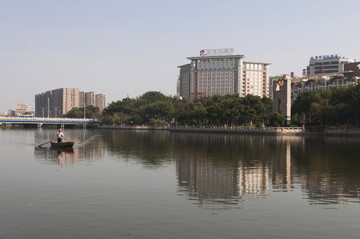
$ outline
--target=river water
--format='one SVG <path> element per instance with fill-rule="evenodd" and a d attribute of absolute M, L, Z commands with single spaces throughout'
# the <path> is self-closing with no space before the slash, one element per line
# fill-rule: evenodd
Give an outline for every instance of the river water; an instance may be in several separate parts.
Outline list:
<path fill-rule="evenodd" d="M 238 135 L 176 133 L 157 131 L 65 130 L 66 139 L 76 141 L 73 151 L 57 151 L 46 145 L 40 149 L 38 145 L 54 138 L 57 130 L 45 129 L 0 129 L 0 238 L 151 238 L 285 238 L 359 238 L 360 232 L 360 138 L 242 136 Z"/>

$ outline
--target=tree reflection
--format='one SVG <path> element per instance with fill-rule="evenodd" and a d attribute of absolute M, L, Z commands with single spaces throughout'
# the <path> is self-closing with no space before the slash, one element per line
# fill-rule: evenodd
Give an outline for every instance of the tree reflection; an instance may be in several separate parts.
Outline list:
<path fill-rule="evenodd" d="M 59 152 L 48 149 L 35 148 L 35 155 L 44 162 L 68 165 L 82 162 L 94 162 L 109 155 L 118 160 L 131 160 L 143 165 L 148 169 L 154 169 L 171 164 L 175 165 L 178 184 L 178 192 L 202 207 L 213 205 L 225 207 L 239 205 L 252 198 L 266 198 L 277 192 L 284 193 L 295 190 L 301 190 L 311 204 L 333 204 L 353 202 L 359 202 L 360 174 L 359 176 L 360 163 L 356 156 L 360 154 L 360 139 L 354 138 L 346 138 L 271 136 L 264 137 L 260 136 L 209 134 L 178 133 L 154 130 L 96 130 L 92 131 L 74 131 L 72 137 L 76 139 L 77 145 L 72 152 Z"/>

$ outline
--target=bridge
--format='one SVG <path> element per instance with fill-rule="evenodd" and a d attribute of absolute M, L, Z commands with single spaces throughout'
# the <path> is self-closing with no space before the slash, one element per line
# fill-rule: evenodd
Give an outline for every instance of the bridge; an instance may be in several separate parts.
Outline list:
<path fill-rule="evenodd" d="M 96 124 L 100 123 L 95 119 L 91 119 L 69 118 L 53 118 L 31 117 L 24 118 L 20 117 L 8 117 L 0 116 L 0 125 L 2 124 L 6 124 L 6 126 L 13 125 L 36 125 L 40 128 L 44 125 L 60 125 L 60 127 L 64 127 L 66 125 L 76 125 L 81 124 L 85 127 L 89 124 Z"/>

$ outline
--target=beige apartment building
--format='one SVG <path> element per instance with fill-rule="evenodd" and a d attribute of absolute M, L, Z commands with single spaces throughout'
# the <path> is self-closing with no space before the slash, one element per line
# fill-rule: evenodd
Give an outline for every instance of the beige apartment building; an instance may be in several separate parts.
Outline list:
<path fill-rule="evenodd" d="M 101 112 L 105 107 L 105 95 L 99 93 L 99 96 L 101 104 L 97 105 L 95 100 L 97 96 L 94 92 L 81 92 L 76 88 L 60 88 L 58 89 L 52 90 L 42 93 L 35 95 L 35 116 L 40 117 L 58 117 L 69 112 L 72 108 L 77 107 L 81 107 L 93 105 L 99 108 Z M 91 96 L 92 96 L 93 94 L 93 100 Z"/>
<path fill-rule="evenodd" d="M 269 74 L 268 72 L 270 63 L 244 61 L 245 55 L 234 55 L 234 49 L 231 48 L 227 49 L 208 49 L 200 51 L 200 56 L 196 57 L 188 57 L 191 63 L 179 66 L 180 72 L 177 84 L 177 92 L 178 96 L 188 99 L 193 99 L 199 97 L 218 95 L 237 94 L 242 97 L 246 96 L 248 94 L 256 95 L 262 97 L 269 97 L 270 90 Z"/>
<path fill-rule="evenodd" d="M 103 94 L 96 94 L 95 97 L 95 106 L 99 107 L 100 112 L 102 112 L 105 108 L 106 107 L 105 102 L 105 95 Z"/>
<path fill-rule="evenodd" d="M 34 110 L 32 109 L 31 108 L 29 105 L 20 103 L 17 103 L 17 106 L 15 111 L 15 115 L 22 115 L 27 113 L 32 114 L 34 113 Z"/>

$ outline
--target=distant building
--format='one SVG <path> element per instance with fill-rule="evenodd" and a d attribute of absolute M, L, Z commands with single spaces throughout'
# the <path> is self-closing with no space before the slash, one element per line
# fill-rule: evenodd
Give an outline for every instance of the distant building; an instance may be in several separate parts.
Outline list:
<path fill-rule="evenodd" d="M 52 90 L 39 94 L 35 95 L 35 115 L 38 117 L 58 117 L 65 114 L 75 107 L 81 107 L 93 105 L 99 108 L 101 112 L 105 107 L 105 95 L 99 94 L 101 99 L 103 99 L 100 105 L 97 105 L 96 100 L 97 95 L 93 92 L 80 92 L 79 89 L 73 88 L 61 88 Z"/>
<path fill-rule="evenodd" d="M 85 104 L 86 108 L 88 106 L 95 106 L 95 93 L 93 92 L 86 92 L 85 95 Z"/>
<path fill-rule="evenodd" d="M 32 110 L 30 106 L 26 104 L 18 103 L 15 111 L 15 115 L 23 115 L 25 114 L 32 115 L 34 114 L 34 110 L 33 109 Z"/>
<path fill-rule="evenodd" d="M 15 110 L 9 109 L 8 108 L 7 116 L 8 116 L 12 117 L 16 115 L 15 112 Z"/>
<path fill-rule="evenodd" d="M 105 95 L 103 94 L 97 94 L 95 97 L 95 106 L 99 108 L 99 109 L 101 113 L 105 108 L 106 107 L 105 102 Z"/>
<path fill-rule="evenodd" d="M 319 56 L 311 57 L 309 63 L 307 67 L 306 76 L 313 76 L 321 74 L 340 73 L 344 72 L 344 65 L 349 63 L 353 63 L 357 60 L 350 58 L 348 58 L 337 55 L 325 55 L 323 56 Z"/>
<path fill-rule="evenodd" d="M 262 97 L 264 96 L 269 97 L 269 92 L 270 84 L 268 74 L 268 70 L 270 63 L 254 62 L 247 62 L 243 60 L 246 56 L 242 55 L 233 55 L 234 49 L 230 48 L 231 49 L 209 49 L 200 51 L 200 56 L 196 57 L 188 57 L 191 63 L 179 66 L 180 72 L 177 84 L 177 96 L 189 99 L 193 99 L 199 97 L 218 95 L 237 94 L 242 97 L 248 94 L 256 95 Z"/>

